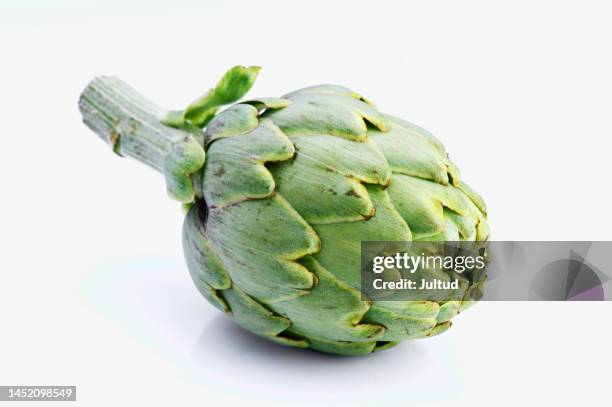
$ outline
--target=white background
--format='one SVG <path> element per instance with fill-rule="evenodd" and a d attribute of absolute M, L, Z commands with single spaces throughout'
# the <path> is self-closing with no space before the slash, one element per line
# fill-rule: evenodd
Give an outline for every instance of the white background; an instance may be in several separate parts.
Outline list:
<path fill-rule="evenodd" d="M 361 358 L 343 358 L 279 347 L 242 332 L 198 295 L 183 264 L 180 241 L 181 207 L 167 198 L 162 176 L 135 162 L 117 157 L 81 123 L 76 103 L 80 92 L 94 75 L 115 74 L 166 107 L 180 108 L 211 86 L 226 69 L 235 64 L 264 66 L 251 96 L 277 96 L 297 88 L 318 83 L 341 83 L 363 93 L 383 110 L 419 124 L 440 137 L 467 180 L 486 198 L 495 239 L 610 240 L 610 149 L 612 93 L 611 10 L 605 1 L 556 1 L 302 2 L 234 1 L 230 4 L 174 1 L 171 9 L 151 0 L 125 5 L 123 1 L 96 1 L 0 1 L 0 385 L 77 384 L 79 405 L 405 406 L 571 405 L 608 402 L 612 303 L 482 303 L 457 318 L 451 331 L 432 339 L 406 343 L 392 350 Z"/>

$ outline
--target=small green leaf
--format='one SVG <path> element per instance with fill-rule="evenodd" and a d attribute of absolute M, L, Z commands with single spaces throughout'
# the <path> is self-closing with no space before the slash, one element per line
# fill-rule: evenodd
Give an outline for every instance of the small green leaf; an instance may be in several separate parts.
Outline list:
<path fill-rule="evenodd" d="M 221 106 L 233 103 L 245 96 L 252 86 L 261 68 L 257 66 L 246 67 L 242 66 L 236 66 L 227 71 L 214 88 L 210 90 L 203 96 L 189 105 L 183 113 L 183 118 L 195 125 L 202 128 L 209 122 L 217 111 Z"/>

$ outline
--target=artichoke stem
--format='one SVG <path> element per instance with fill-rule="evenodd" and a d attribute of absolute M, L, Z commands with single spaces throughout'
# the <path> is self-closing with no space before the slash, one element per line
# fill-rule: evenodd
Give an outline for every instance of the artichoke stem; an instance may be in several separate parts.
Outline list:
<path fill-rule="evenodd" d="M 162 124 L 161 120 L 167 115 L 168 111 L 156 105 L 141 95 L 123 81 L 111 76 L 102 76 L 91 81 L 81 95 L 79 102 L 79 107 L 85 124 L 112 147 L 113 151 L 122 156 L 126 155 L 136 159 L 164 173 L 166 157 L 178 143 L 198 137 L 194 129 L 177 129 Z"/>

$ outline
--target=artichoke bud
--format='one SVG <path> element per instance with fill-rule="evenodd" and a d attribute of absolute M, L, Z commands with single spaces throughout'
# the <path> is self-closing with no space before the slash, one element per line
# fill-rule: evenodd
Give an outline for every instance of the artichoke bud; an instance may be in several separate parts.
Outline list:
<path fill-rule="evenodd" d="M 362 241 L 480 241 L 489 238 L 484 200 L 461 179 L 458 168 L 450 161 L 443 145 L 429 132 L 409 122 L 380 112 L 372 103 L 354 91 L 338 85 L 319 85 L 298 90 L 282 96 L 240 101 L 252 85 L 261 68 L 236 66 L 228 71 L 213 89 L 181 111 L 167 111 L 156 107 L 121 82 L 91 82 L 80 101 L 85 123 L 104 137 L 114 133 L 118 152 L 138 159 L 164 172 L 170 196 L 187 204 L 183 232 L 183 245 L 187 266 L 197 288 L 206 299 L 249 331 L 281 344 L 341 354 L 359 355 L 390 347 L 404 340 L 437 335 L 450 327 L 450 319 L 478 297 L 481 286 L 464 275 L 459 297 L 418 301 L 373 301 L 362 298 L 360 287 L 360 253 Z M 131 124 L 119 129 L 116 123 Z"/>

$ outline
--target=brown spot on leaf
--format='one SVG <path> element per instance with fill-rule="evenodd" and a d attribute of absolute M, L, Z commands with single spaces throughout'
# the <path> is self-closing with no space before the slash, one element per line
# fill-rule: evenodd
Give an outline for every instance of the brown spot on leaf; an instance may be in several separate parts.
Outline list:
<path fill-rule="evenodd" d="M 214 173 L 215 176 L 221 177 L 223 174 L 224 176 L 225 170 L 223 165 L 222 163 Z"/>

